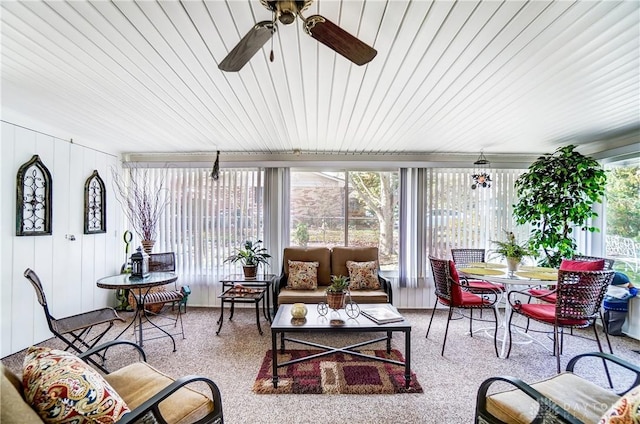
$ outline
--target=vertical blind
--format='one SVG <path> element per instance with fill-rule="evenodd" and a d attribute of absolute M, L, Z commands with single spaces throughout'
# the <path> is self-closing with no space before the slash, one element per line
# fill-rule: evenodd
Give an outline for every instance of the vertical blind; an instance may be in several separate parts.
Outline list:
<path fill-rule="evenodd" d="M 209 168 L 163 168 L 149 170 L 157 180 L 163 179 L 168 194 L 167 198 L 168 202 L 158 226 L 158 237 L 154 251 L 173 251 L 176 255 L 176 268 L 182 284 L 205 284 L 217 281 L 226 274 L 242 272 L 238 264 L 223 262 L 230 255 L 248 239 L 258 240 L 263 238 L 263 191 L 264 171 L 257 169 L 235 169 L 221 170 L 217 181 L 211 178 Z"/>
<path fill-rule="evenodd" d="M 239 265 L 223 261 L 248 239 L 259 240 L 265 236 L 265 218 L 271 226 L 276 218 L 280 221 L 281 228 L 268 231 L 269 240 L 264 240 L 270 251 L 280 252 L 288 240 L 279 233 L 289 227 L 288 201 L 287 174 L 271 168 L 267 175 L 263 169 L 223 169 L 218 180 L 211 179 L 209 168 L 158 168 L 149 170 L 153 178 L 163 179 L 168 193 L 168 203 L 160 220 L 155 251 L 174 251 L 182 284 L 212 284 L 227 274 L 241 272 Z M 416 168 L 401 170 L 401 196 L 399 229 L 404 236 L 400 237 L 400 271 L 395 275 L 389 275 L 396 286 L 421 287 L 430 279 L 427 257 L 430 253 L 437 257 L 450 258 L 450 248 L 464 247 L 492 249 L 492 240 L 505 240 L 504 231 L 515 231 L 518 240 L 525 241 L 530 228 L 517 227 L 512 216 L 513 205 L 516 201 L 514 182 L 523 170 L 489 170 L 493 179 L 491 188 L 471 189 L 470 169 Z M 277 273 L 278 264 L 273 262 L 271 271 Z M 277 261 L 279 256 L 276 252 L 273 259 Z"/>

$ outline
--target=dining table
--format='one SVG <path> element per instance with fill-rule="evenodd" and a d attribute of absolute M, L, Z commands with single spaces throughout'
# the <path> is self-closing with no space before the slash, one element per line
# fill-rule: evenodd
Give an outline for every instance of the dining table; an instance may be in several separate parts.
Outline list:
<path fill-rule="evenodd" d="M 136 335 L 136 339 L 139 346 L 143 347 L 143 322 L 147 322 L 154 328 L 163 333 L 160 337 L 168 337 L 172 340 L 174 353 L 176 350 L 176 345 L 174 337 L 161 326 L 153 322 L 152 315 L 145 308 L 145 300 L 151 288 L 168 284 L 177 281 L 178 277 L 175 272 L 150 272 L 148 276 L 141 278 L 134 277 L 130 274 L 119 274 L 105 277 L 98 279 L 96 283 L 98 287 L 108 289 L 124 289 L 132 290 L 136 299 L 136 307 L 134 315 L 131 321 L 126 327 L 115 339 L 119 338 L 134 324 L 134 335 L 138 331 Z"/>
<path fill-rule="evenodd" d="M 520 266 L 517 271 L 509 271 L 506 265 L 496 263 L 482 262 L 470 263 L 467 267 L 457 269 L 463 276 L 469 279 L 486 281 L 492 283 L 501 284 L 505 287 L 502 295 L 504 302 L 496 302 L 496 313 L 499 318 L 498 329 L 503 331 L 502 337 L 496 336 L 501 346 L 499 350 L 499 358 L 505 358 L 508 351 L 507 340 L 508 340 L 509 322 L 512 310 L 509 300 L 509 294 L 516 290 L 521 290 L 527 287 L 556 285 L 557 279 L 557 269 L 544 267 L 532 266 Z M 534 341 L 526 332 L 517 331 L 524 338 L 520 341 L 515 341 L 512 343 L 530 343 Z M 505 305 L 502 314 L 499 309 L 500 305 Z"/>

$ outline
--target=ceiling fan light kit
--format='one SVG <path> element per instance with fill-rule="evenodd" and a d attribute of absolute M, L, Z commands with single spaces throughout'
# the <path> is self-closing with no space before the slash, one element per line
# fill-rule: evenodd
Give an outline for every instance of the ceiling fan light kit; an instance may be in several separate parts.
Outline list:
<path fill-rule="evenodd" d="M 229 72 L 237 72 L 270 40 L 277 29 L 278 21 L 284 25 L 292 24 L 298 16 L 302 20 L 305 32 L 313 38 L 358 65 L 364 65 L 373 59 L 378 52 L 371 47 L 322 16 L 318 15 L 313 15 L 308 18 L 303 17 L 302 12 L 312 4 L 313 0 L 302 0 L 294 1 L 290 0 L 278 1 L 260 0 L 261 4 L 273 13 L 273 20 L 257 22 L 249 31 L 218 65 L 219 69 Z"/>

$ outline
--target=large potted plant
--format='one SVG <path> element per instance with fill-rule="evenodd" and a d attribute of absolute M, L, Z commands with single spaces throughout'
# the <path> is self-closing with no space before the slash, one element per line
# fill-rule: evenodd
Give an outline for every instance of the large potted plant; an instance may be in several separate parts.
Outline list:
<path fill-rule="evenodd" d="M 225 259 L 225 262 L 229 262 L 233 263 L 240 262 L 242 265 L 245 278 L 255 278 L 257 274 L 258 268 L 260 264 L 268 265 L 268 259 L 272 256 L 268 253 L 266 248 L 262 246 L 262 240 L 253 241 L 251 240 L 246 240 L 241 248 L 236 249 L 236 252 Z"/>
<path fill-rule="evenodd" d="M 598 216 L 592 207 L 594 203 L 600 203 L 605 194 L 606 174 L 598 162 L 575 151 L 575 145 L 558 148 L 553 154 L 546 154 L 538 158 L 514 183 L 519 200 L 514 207 L 514 215 L 518 224 L 528 224 L 532 226 L 529 242 L 530 248 L 543 252 L 544 258 L 539 265 L 557 268 L 563 258 L 571 258 L 576 252 L 577 247 L 573 234 L 574 226 L 591 233 L 600 230 L 589 224 L 591 218 Z"/>

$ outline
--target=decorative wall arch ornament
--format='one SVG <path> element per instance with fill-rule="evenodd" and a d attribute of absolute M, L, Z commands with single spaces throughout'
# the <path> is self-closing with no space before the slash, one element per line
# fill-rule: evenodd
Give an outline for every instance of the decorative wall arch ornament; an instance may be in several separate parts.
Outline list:
<path fill-rule="evenodd" d="M 16 236 L 22 236 L 51 235 L 52 209 L 52 180 L 50 172 L 40 159 L 38 155 L 34 155 L 31 159 L 20 167 L 17 174 L 16 221 Z"/>
<path fill-rule="evenodd" d="M 91 176 L 85 181 L 84 196 L 84 234 L 106 233 L 106 192 L 105 185 L 97 170 L 94 170 Z"/>

